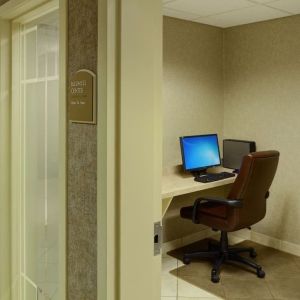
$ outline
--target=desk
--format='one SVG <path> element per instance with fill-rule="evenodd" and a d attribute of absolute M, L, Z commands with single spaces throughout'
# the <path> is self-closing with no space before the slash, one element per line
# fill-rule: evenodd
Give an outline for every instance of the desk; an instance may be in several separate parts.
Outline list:
<path fill-rule="evenodd" d="M 187 194 L 195 192 L 209 189 L 226 185 L 231 184 L 235 181 L 236 176 L 221 180 L 207 183 L 202 183 L 194 181 L 194 177 L 190 174 L 181 172 L 179 166 L 177 166 L 172 169 L 166 172 L 165 173 L 162 178 L 162 216 L 163 218 L 174 197 L 180 195 Z M 218 167 L 207 171 L 212 172 L 220 172 L 224 171 L 231 172 L 232 170 L 222 168 Z"/>

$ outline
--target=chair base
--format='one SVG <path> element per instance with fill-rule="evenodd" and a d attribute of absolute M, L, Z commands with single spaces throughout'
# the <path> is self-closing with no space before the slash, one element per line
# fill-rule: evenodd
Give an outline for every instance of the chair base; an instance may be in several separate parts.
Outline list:
<path fill-rule="evenodd" d="M 189 264 L 192 259 L 199 258 L 214 258 L 213 268 L 211 272 L 211 281 L 217 284 L 220 280 L 220 270 L 223 263 L 228 262 L 237 262 L 245 265 L 252 268 L 256 270 L 256 275 L 260 278 L 265 278 L 265 273 L 262 269 L 262 267 L 251 260 L 239 255 L 241 253 L 249 253 L 250 258 L 255 258 L 257 255 L 255 249 L 250 247 L 248 248 L 240 248 L 230 247 L 228 244 L 228 237 L 227 232 L 222 231 L 221 236 L 220 243 L 215 243 L 209 242 L 208 251 L 200 251 L 189 253 L 185 253 L 183 257 L 183 264 Z"/>

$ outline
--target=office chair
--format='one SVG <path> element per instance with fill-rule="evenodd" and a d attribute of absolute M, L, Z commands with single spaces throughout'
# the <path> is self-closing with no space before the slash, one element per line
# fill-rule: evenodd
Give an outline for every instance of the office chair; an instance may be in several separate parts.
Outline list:
<path fill-rule="evenodd" d="M 214 258 L 213 267 L 211 273 L 211 281 L 215 283 L 219 282 L 220 278 L 220 269 L 222 264 L 227 261 L 232 261 L 241 263 L 255 269 L 257 276 L 261 278 L 265 277 L 265 273 L 260 265 L 249 259 L 238 254 L 248 252 L 250 257 L 255 258 L 257 254 L 253 248 L 237 248 L 228 246 L 228 232 L 236 231 L 244 228 L 248 228 L 252 225 L 263 219 L 266 213 L 266 200 L 269 196 L 269 189 L 275 175 L 279 159 L 279 151 L 263 151 L 251 153 L 243 158 L 241 169 L 226 199 L 214 197 L 202 197 L 196 200 L 193 206 L 183 207 L 180 212 L 182 218 L 189 219 L 196 224 L 203 224 L 221 232 L 220 244 L 215 245 L 209 242 L 208 251 L 199 251 L 191 253 L 185 253 L 183 257 L 183 263 L 188 264 L 195 258 Z"/>

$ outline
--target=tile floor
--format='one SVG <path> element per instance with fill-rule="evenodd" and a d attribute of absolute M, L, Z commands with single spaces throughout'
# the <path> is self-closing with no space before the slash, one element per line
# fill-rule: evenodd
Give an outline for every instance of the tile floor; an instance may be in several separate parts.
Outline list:
<path fill-rule="evenodd" d="M 169 252 L 168 255 L 163 256 L 161 300 L 210 300 L 214 299 L 233 300 L 251 299 L 256 300 L 300 300 L 300 257 L 295 256 L 270 248 L 249 241 L 245 241 L 238 245 L 248 247 L 250 246 L 255 248 L 258 254 L 256 261 L 263 266 L 266 276 L 263 280 L 259 278 L 251 271 L 242 267 L 241 268 L 231 265 L 224 265 L 221 272 L 221 281 L 217 284 L 212 284 L 210 280 L 211 262 L 203 260 L 195 261 L 188 265 L 184 265 L 180 260 L 183 252 L 187 247 Z M 206 248 L 207 240 L 188 246 L 189 250 Z"/>

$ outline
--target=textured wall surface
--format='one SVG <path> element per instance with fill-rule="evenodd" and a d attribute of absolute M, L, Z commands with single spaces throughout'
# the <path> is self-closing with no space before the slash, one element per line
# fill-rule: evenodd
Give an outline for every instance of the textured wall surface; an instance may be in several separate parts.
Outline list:
<path fill-rule="evenodd" d="M 211 133 L 218 133 L 222 138 L 223 116 L 223 92 L 222 69 L 222 30 L 218 28 L 187 21 L 166 17 L 164 19 L 163 50 L 163 81 L 164 103 L 163 138 L 163 167 L 169 167 L 181 163 L 181 156 L 178 138 L 183 135 L 187 135 Z"/>
<path fill-rule="evenodd" d="M 300 244 L 300 205 L 299 182 L 300 157 L 299 153 L 300 145 L 300 120 L 299 116 L 300 108 L 300 15 L 291 17 L 248 25 L 225 30 L 225 59 L 224 63 L 225 95 L 225 111 L 224 136 L 228 138 L 255 139 L 259 150 L 270 149 L 278 149 L 281 153 L 278 172 L 271 189 L 271 195 L 268 201 L 267 214 L 266 218 L 254 227 L 255 231 L 290 242 Z"/>
<path fill-rule="evenodd" d="M 68 211 L 67 270 L 68 276 L 67 280 L 68 300 L 97 300 L 97 228 L 97 211 L 96 196 L 97 166 L 96 125 L 74 124 L 68 123 Z M 69 0 L 69 34 L 68 57 L 68 73 L 69 77 L 80 68 L 89 69 L 96 73 L 97 69 L 97 0 L 82 1 L 78 0 Z"/>
<path fill-rule="evenodd" d="M 168 168 L 181 163 L 181 158 L 179 142 L 179 136 L 210 133 L 218 133 L 221 141 L 223 125 L 223 91 L 222 60 L 223 42 L 221 29 L 214 27 L 168 17 L 164 17 L 163 47 L 163 110 L 163 167 Z M 195 226 L 190 222 L 185 222 L 179 216 L 180 207 L 193 201 L 195 195 L 183 196 L 173 201 L 164 219 L 164 241 L 176 239 L 193 232 L 199 231 L 199 225 Z"/>

